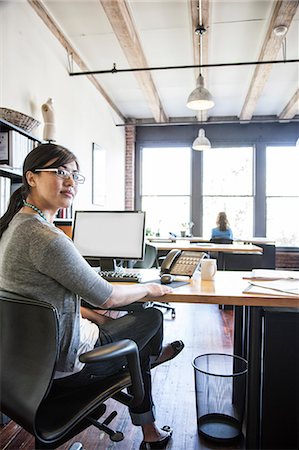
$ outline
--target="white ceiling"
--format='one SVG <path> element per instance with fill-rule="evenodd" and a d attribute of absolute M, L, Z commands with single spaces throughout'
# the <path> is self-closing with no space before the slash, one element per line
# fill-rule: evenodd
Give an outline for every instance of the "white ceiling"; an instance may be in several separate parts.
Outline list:
<path fill-rule="evenodd" d="M 83 65 L 89 71 L 112 69 L 114 62 L 118 69 L 137 67 L 164 67 L 195 64 L 193 45 L 195 36 L 194 15 L 192 20 L 192 6 L 198 7 L 198 0 L 154 0 L 150 1 L 136 0 L 71 0 L 49 1 L 27 0 L 36 9 L 42 5 L 42 10 L 37 11 L 40 16 L 57 36 L 57 29 L 62 35 L 61 42 L 71 52 L 77 54 L 82 64 L 77 65 L 74 60 L 72 71 L 81 73 Z M 209 64 L 251 62 L 261 59 L 270 60 L 299 59 L 299 25 L 298 0 L 230 0 L 201 0 L 201 8 L 207 7 L 202 23 L 208 30 L 203 36 L 203 62 Z M 299 112 L 299 62 L 257 66 L 266 69 L 264 74 L 254 75 L 256 65 L 225 67 L 211 67 L 204 70 L 206 85 L 214 97 L 215 105 L 201 120 L 255 120 L 259 116 L 268 116 L 262 119 L 286 119 L 297 120 Z M 195 88 L 198 69 L 189 68 L 95 75 L 95 79 L 120 117 L 118 121 L 142 118 L 144 122 L 181 121 L 195 120 L 196 113 L 185 106 L 189 93 Z M 284 25 L 289 21 L 286 39 L 280 38 L 278 47 L 272 29 L 274 24 Z M 125 8 L 130 18 L 129 35 L 123 35 L 122 20 L 126 21 L 126 15 L 122 16 L 117 11 L 117 7 Z M 252 79 L 260 87 L 258 93 L 249 90 Z M 112 8 L 113 17 L 108 18 L 105 3 Z M 127 51 L 134 54 L 129 62 L 123 46 L 127 46 Z M 164 112 L 165 116 L 154 114 L 155 107 Z M 262 49 L 267 43 L 270 48 L 263 56 Z M 251 101 L 253 106 L 247 110 L 242 111 Z M 139 60 L 134 53 L 135 49 L 141 55 Z M 148 91 L 155 92 L 150 100 Z M 150 79 L 140 79 L 141 73 Z M 249 92 L 250 97 L 246 106 L 245 101 Z"/>

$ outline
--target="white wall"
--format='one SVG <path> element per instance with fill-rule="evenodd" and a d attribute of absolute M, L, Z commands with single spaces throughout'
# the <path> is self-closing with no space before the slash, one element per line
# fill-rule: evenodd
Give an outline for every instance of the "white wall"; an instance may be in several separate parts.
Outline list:
<path fill-rule="evenodd" d="M 86 176 L 86 183 L 80 188 L 74 205 L 76 209 L 124 209 L 124 159 L 125 141 L 124 128 L 114 126 L 120 120 L 111 109 L 101 95 L 86 77 L 69 77 L 68 72 L 68 64 L 66 51 L 48 29 L 32 8 L 25 0 L 19 1 L 0 2 L 0 106 L 15 109 L 38 119 L 42 124 L 32 132 L 42 140 L 43 128 L 43 121 L 41 106 L 50 96 L 54 100 L 57 131 L 57 143 L 64 145 L 76 154 L 79 160 L 82 173 Z M 92 145 L 93 141 L 106 150 L 106 197 L 105 204 L 99 207 L 92 205 Z"/>

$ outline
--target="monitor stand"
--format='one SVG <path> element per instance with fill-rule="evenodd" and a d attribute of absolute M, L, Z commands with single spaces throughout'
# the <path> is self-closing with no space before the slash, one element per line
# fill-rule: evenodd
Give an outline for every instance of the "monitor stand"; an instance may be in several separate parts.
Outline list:
<path fill-rule="evenodd" d="M 86 257 L 85 259 L 91 267 L 96 267 L 103 271 L 116 271 L 120 269 L 117 266 L 116 260 L 111 258 L 88 258 Z"/>
<path fill-rule="evenodd" d="M 99 263 L 100 267 L 102 271 L 116 271 L 120 269 L 117 267 L 116 260 L 111 258 L 100 258 Z"/>

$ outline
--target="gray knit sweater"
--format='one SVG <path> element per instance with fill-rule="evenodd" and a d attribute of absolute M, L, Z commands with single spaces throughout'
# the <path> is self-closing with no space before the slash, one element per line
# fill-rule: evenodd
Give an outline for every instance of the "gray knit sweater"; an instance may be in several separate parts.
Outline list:
<path fill-rule="evenodd" d="M 75 248 L 72 241 L 60 230 L 56 228 L 37 215 L 18 213 L 13 219 L 0 240 L 0 288 L 27 297 L 46 301 L 52 304 L 58 309 L 59 319 L 59 331 L 60 353 L 56 370 L 63 372 L 72 372 L 79 345 L 80 333 L 79 315 L 80 311 L 80 296 L 95 306 L 101 307 L 112 293 L 112 286 L 100 277 L 88 264 Z"/>

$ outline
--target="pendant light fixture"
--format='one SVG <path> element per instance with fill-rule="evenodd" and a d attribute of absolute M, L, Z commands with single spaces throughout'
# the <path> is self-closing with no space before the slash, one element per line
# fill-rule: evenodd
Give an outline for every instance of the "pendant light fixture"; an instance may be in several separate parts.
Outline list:
<path fill-rule="evenodd" d="M 199 131 L 198 136 L 194 141 L 192 145 L 192 148 L 195 150 L 200 151 L 209 150 L 211 147 L 211 143 L 207 137 L 205 135 L 205 130 L 202 128 L 200 128 Z"/>
<path fill-rule="evenodd" d="M 199 75 L 197 79 L 197 85 L 195 89 L 191 93 L 188 98 L 187 103 L 187 107 L 194 110 L 206 110 L 212 108 L 215 104 L 211 94 L 204 86 L 204 78 L 202 74 L 202 67 L 200 67 L 199 71 Z M 202 15 L 201 0 L 199 0 L 199 6 L 198 4 L 199 14 L 199 25 L 196 27 L 195 32 L 198 36 L 199 42 L 199 65 L 202 65 L 202 38 L 206 30 L 202 23 Z"/>

